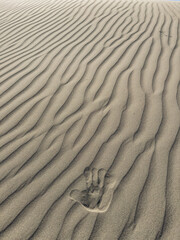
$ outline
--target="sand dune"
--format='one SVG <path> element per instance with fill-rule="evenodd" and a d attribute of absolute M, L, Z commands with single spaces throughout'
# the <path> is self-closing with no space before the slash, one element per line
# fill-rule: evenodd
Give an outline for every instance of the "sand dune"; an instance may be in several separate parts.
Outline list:
<path fill-rule="evenodd" d="M 6 1 L 0 0 L 0 207 L 0 240 L 123 240 L 180 240 L 180 130 L 180 3 L 171 1 L 111 0 L 78 0 Z"/>

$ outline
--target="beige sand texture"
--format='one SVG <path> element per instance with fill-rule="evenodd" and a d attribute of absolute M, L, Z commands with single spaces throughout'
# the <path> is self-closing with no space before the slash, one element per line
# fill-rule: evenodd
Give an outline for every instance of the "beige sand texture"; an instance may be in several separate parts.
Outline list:
<path fill-rule="evenodd" d="M 180 89 L 180 2 L 125 0 L 0 0 L 0 240 L 137 240 L 180 240 Z"/>

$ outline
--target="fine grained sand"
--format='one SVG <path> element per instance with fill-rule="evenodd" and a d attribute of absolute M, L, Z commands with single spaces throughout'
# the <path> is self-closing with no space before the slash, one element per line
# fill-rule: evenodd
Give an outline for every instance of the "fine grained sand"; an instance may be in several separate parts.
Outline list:
<path fill-rule="evenodd" d="M 180 240 L 180 232 L 180 94 L 180 2 L 124 0 L 15 0 L 9 1 L 0 0 L 0 176 L 0 240 L 119 240 Z M 96 183 L 97 173 L 102 175 Z"/>

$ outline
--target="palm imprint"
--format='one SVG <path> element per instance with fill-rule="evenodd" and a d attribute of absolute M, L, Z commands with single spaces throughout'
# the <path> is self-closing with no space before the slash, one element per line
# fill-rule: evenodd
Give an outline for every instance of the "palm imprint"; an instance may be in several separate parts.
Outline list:
<path fill-rule="evenodd" d="M 77 189 L 71 191 L 70 194 L 71 199 L 72 199 L 82 205 L 87 211 L 92 212 L 103 212 L 107 211 L 111 203 L 113 196 L 116 181 L 115 180 L 105 169 L 101 169 L 97 170 L 96 168 L 91 169 L 89 168 L 85 168 L 84 172 L 84 176 L 86 181 L 86 190 L 81 191 Z"/>

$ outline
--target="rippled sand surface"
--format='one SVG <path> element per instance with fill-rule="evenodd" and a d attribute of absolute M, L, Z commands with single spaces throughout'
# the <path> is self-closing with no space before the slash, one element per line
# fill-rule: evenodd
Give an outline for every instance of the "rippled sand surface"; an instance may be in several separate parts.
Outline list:
<path fill-rule="evenodd" d="M 180 81 L 180 2 L 126 0 L 16 0 L 0 0 L 0 240 L 180 240 Z"/>

